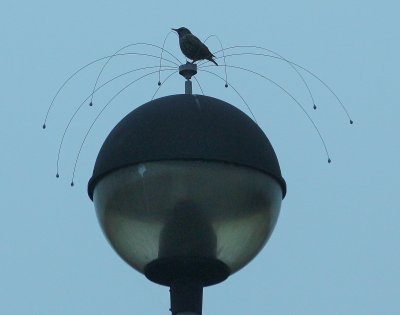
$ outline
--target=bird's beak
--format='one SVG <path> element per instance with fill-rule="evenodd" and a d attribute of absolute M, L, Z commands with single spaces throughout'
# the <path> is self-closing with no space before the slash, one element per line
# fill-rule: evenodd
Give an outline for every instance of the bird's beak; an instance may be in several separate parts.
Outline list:
<path fill-rule="evenodd" d="M 178 29 L 171 28 L 171 30 L 176 31 L 174 32 L 178 32 Z"/>

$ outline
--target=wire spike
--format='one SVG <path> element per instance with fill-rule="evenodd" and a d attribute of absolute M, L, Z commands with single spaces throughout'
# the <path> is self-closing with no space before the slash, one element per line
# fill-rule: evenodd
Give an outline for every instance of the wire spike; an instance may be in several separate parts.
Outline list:
<path fill-rule="evenodd" d="M 105 59 L 109 60 L 110 59 L 117 56 L 128 56 L 130 55 L 145 56 L 159 59 L 159 57 L 151 54 L 132 52 L 128 52 L 126 53 L 117 53 L 99 58 L 83 66 L 77 70 L 64 81 L 57 91 L 48 107 L 44 120 L 44 123 L 46 123 L 48 119 L 50 112 L 55 104 L 55 100 L 67 84 L 73 78 L 79 73 L 88 67 L 92 65 Z M 145 43 L 136 43 L 128 45 L 123 48 L 124 49 L 131 46 L 139 45 L 143 45 L 161 49 L 167 53 L 177 61 L 177 62 L 164 58 L 161 58 L 164 60 L 175 65 L 175 66 L 179 66 L 180 62 L 175 56 L 168 51 L 156 45 Z M 104 64 L 103 67 L 104 69 Z"/>
<path fill-rule="evenodd" d="M 221 52 L 222 52 L 223 56 L 223 63 L 225 75 L 225 86 L 227 89 L 228 85 L 228 77 L 226 64 L 225 51 L 226 50 L 223 46 L 221 41 L 217 35 L 213 34 L 209 36 L 204 40 L 204 43 L 206 43 L 206 41 L 213 37 L 216 38 L 219 43 L 221 50 L 220 50 L 214 53 Z M 204 61 L 206 62 L 199 64 L 199 66 L 203 65 L 208 61 Z"/>
<path fill-rule="evenodd" d="M 249 105 L 246 101 L 234 86 L 232 84 L 230 85 L 234 91 L 241 99 L 249 111 L 255 123 L 258 125 L 258 123 L 255 117 L 255 116 L 252 111 L 250 106 Z M 206 72 L 207 73 L 211 74 L 220 79 L 223 80 L 223 78 L 219 75 L 210 71 L 202 69 L 202 71 Z M 227 65 L 225 65 L 228 67 L 231 67 Z"/>
<path fill-rule="evenodd" d="M 147 47 L 153 47 L 159 49 L 163 52 L 165 51 L 167 53 L 176 60 L 177 60 L 179 64 L 180 62 L 181 61 L 168 51 L 162 47 L 153 44 L 141 42 L 137 42 L 139 43 L 134 43 L 126 45 L 117 50 L 116 52 L 108 57 L 106 61 L 103 65 L 100 71 L 97 76 L 92 92 L 91 100 L 93 100 L 94 95 L 94 91 L 95 91 L 101 76 L 106 67 L 112 59 L 114 57 L 118 55 L 122 51 L 130 47 L 135 46 L 143 45 Z M 160 68 L 161 66 L 161 60 L 163 59 L 161 54 L 161 57 L 155 56 L 155 58 L 160 58 Z M 139 55 L 141 54 L 139 53 L 135 53 Z M 147 54 L 142 54 L 145 55 Z"/>
<path fill-rule="evenodd" d="M 106 108 L 108 107 L 115 98 L 128 88 L 135 83 L 143 79 L 144 78 L 149 76 L 158 72 L 158 70 L 156 70 L 143 75 L 127 84 L 110 98 L 108 102 L 103 106 L 97 115 L 92 122 L 90 126 L 87 130 L 79 148 L 75 161 L 72 173 L 72 179 L 75 179 L 75 174 L 80 155 L 83 147 L 89 134 L 91 131 L 94 125 L 97 121 Z M 73 180 L 72 181 L 72 185 L 73 184 Z M 60 148 L 59 151 L 60 153 Z M 58 164 L 58 159 L 57 162 Z"/>
<path fill-rule="evenodd" d="M 328 159 L 328 163 L 330 163 L 329 152 L 327 146 L 323 137 L 317 126 L 314 121 L 305 109 L 303 105 L 290 93 L 284 88 L 276 82 L 273 80 L 255 71 L 245 68 L 237 66 L 229 65 L 225 65 L 229 68 L 231 68 L 245 71 L 261 77 L 268 81 L 277 87 L 281 90 L 293 100 L 303 112 L 306 116 L 309 121 L 313 126 L 318 135 L 323 146 L 327 157 Z M 212 74 L 222 79 L 221 77 L 209 71 L 203 69 L 201 70 Z M 232 86 L 231 84 L 232 88 L 235 88 Z M 206 67 L 205 65 L 203 68 Z M 245 104 L 247 105 L 246 101 Z M 254 119 L 254 114 L 253 117 Z"/>

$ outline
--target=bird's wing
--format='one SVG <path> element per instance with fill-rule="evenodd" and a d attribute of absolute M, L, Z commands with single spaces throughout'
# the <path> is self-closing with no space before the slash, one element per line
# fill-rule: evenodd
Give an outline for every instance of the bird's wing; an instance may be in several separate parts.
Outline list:
<path fill-rule="evenodd" d="M 192 35 L 188 35 L 186 39 L 191 51 L 191 55 L 196 59 L 200 57 L 200 58 L 204 58 L 204 56 L 209 54 L 208 48 L 204 45 L 204 43 L 199 40 L 196 36 Z"/>
<path fill-rule="evenodd" d="M 191 34 L 188 34 L 181 38 L 180 39 L 180 47 L 184 55 L 188 58 L 194 61 L 202 60 L 204 59 L 208 59 L 208 60 L 213 57 L 212 53 L 209 50 L 206 45 L 202 42 L 195 36 Z"/>
<path fill-rule="evenodd" d="M 189 44 L 193 47 L 198 47 L 203 45 L 203 43 L 195 36 L 191 34 L 187 34 L 185 39 L 186 39 Z"/>

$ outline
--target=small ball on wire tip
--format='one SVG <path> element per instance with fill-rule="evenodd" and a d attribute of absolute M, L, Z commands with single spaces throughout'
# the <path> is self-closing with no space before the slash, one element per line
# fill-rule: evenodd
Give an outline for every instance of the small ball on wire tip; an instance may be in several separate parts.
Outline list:
<path fill-rule="evenodd" d="M 91 101 L 89 104 L 89 106 L 93 106 L 93 102 Z"/>
<path fill-rule="evenodd" d="M 56 178 L 59 178 L 60 177 L 58 172 L 56 175 Z"/>
<path fill-rule="evenodd" d="M 225 88 L 228 88 L 228 84 L 226 82 L 225 84 Z"/>
<path fill-rule="evenodd" d="M 329 157 L 328 160 L 329 165 L 332 161 Z"/>
<path fill-rule="evenodd" d="M 45 129 L 46 129 L 46 124 L 43 124 L 42 128 Z"/>
<path fill-rule="evenodd" d="M 313 109 L 316 110 L 317 108 L 316 104 L 313 104 Z"/>
<path fill-rule="evenodd" d="M 74 182 L 71 182 L 70 186 L 71 185 L 72 188 L 74 186 Z"/>
<path fill-rule="evenodd" d="M 158 82 L 158 86 L 161 86 L 161 82 L 159 80 Z"/>
<path fill-rule="evenodd" d="M 354 123 L 353 120 L 350 120 L 350 124 L 353 124 Z"/>

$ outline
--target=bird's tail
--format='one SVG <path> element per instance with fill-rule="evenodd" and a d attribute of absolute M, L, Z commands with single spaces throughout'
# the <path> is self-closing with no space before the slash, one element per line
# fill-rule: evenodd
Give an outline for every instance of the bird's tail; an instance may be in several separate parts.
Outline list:
<path fill-rule="evenodd" d="M 218 66 L 218 65 L 215 60 L 211 57 L 208 59 L 206 59 L 212 62 L 217 66 Z"/>

